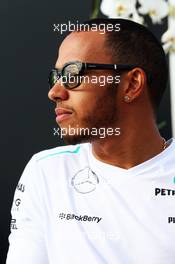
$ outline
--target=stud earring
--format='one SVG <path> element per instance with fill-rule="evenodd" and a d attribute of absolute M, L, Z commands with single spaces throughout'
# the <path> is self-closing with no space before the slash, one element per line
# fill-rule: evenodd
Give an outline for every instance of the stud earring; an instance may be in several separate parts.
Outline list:
<path fill-rule="evenodd" d="M 129 102 L 130 101 L 130 97 L 128 96 L 124 96 L 124 100 L 125 102 Z"/>

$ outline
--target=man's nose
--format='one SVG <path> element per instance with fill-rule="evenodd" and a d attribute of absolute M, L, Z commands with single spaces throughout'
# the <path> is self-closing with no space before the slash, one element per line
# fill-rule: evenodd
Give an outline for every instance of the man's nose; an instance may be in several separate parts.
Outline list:
<path fill-rule="evenodd" d="M 48 94 L 49 99 L 55 102 L 58 100 L 66 100 L 68 99 L 68 95 L 69 95 L 68 91 L 63 85 L 63 83 L 62 85 L 60 81 L 58 82 L 55 83 L 55 84 L 50 90 Z"/>

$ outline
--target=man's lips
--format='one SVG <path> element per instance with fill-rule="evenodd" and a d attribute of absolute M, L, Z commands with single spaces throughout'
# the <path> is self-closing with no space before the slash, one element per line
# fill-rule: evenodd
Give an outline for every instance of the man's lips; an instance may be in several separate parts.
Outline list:
<path fill-rule="evenodd" d="M 55 111 L 57 118 L 56 116 L 56 121 L 59 122 L 60 122 L 65 119 L 69 117 L 70 117 L 70 116 L 73 112 L 72 111 L 65 108 L 56 108 Z"/>

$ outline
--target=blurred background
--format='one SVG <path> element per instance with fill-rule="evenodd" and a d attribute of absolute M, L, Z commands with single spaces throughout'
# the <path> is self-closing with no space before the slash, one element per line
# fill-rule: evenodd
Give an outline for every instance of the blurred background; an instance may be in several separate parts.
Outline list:
<path fill-rule="evenodd" d="M 53 24 L 66 23 L 69 21 L 76 23 L 76 21 L 82 22 L 90 18 L 93 8 L 93 1 L 88 0 L 66 1 L 47 0 L 41 1 L 17 0 L 19 1 L 11 1 L 7 7 L 7 3 L 1 3 L 1 17 L 5 22 L 1 29 L 1 167 L 0 187 L 1 185 L 0 199 L 1 203 L 0 232 L 0 263 L 5 263 L 8 245 L 8 237 L 10 229 L 10 210 L 12 203 L 13 196 L 17 183 L 26 164 L 33 154 L 42 150 L 55 147 L 64 144 L 57 136 L 54 136 L 54 130 L 57 126 L 55 120 L 54 106 L 47 98 L 48 89 L 47 80 L 49 71 L 54 65 L 57 56 L 57 52 L 59 45 L 64 37 L 57 32 L 53 31 Z M 162 136 L 168 139 L 172 136 L 171 127 L 170 104 L 170 90 L 168 86 L 159 110 L 157 122 L 160 124 Z M 158 38 L 167 27 L 167 20 L 163 19 L 162 26 L 158 25 L 152 26 L 148 18 L 147 23 Z M 100 11 L 97 17 L 106 17 Z"/>

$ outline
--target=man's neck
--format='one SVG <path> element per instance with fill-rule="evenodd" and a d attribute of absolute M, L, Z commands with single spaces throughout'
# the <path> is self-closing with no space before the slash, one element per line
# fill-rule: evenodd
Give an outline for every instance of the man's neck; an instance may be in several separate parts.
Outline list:
<path fill-rule="evenodd" d="M 92 142 L 92 150 L 93 154 L 97 159 L 101 161 L 124 169 L 128 169 L 138 165 L 152 158 L 162 152 L 164 148 L 164 142 L 157 129 L 152 129 L 152 131 L 147 132 L 148 130 L 144 132 L 130 134 L 128 137 L 127 134 L 122 134 L 119 136 L 109 137 L 102 140 L 101 139 L 97 141 Z"/>

